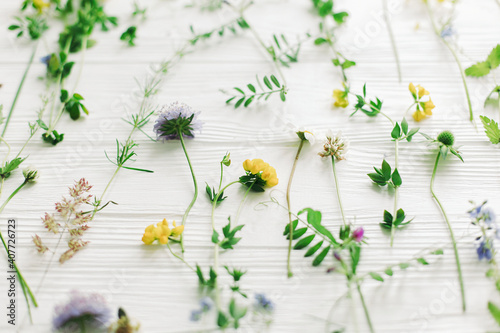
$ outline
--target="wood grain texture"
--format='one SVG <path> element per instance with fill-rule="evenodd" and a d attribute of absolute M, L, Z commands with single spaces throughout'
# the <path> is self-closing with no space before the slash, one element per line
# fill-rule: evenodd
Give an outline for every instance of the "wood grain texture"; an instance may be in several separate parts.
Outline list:
<path fill-rule="evenodd" d="M 481 332 L 496 330 L 486 308 L 487 300 L 500 301 L 492 283 L 483 277 L 488 265 L 477 260 L 467 212 L 470 200 L 488 200 L 495 209 L 500 201 L 500 152 L 469 122 L 460 76 L 452 57 L 433 34 L 421 1 L 389 1 L 397 10 L 391 17 L 402 62 L 403 82 L 399 84 L 388 35 L 381 16 L 382 1 L 338 0 L 336 6 L 351 13 L 347 25 L 338 31 L 339 45 L 358 64 L 347 72 L 355 92 L 367 82 L 370 95 L 383 98 L 385 111 L 398 120 L 412 101 L 407 88 L 409 81 L 427 87 L 436 106 L 433 117 L 419 124 L 423 132 L 433 135 L 446 128 L 455 133 L 466 163 L 451 159 L 440 165 L 435 186 L 448 212 L 458 239 L 467 293 L 468 313 L 461 313 L 455 266 L 446 226 L 428 191 L 434 153 L 419 136 L 410 144 L 401 144 L 400 163 L 404 184 L 400 192 L 400 204 L 415 220 L 396 236 L 394 249 L 389 248 L 389 239 L 378 226 L 384 208 L 392 208 L 392 195 L 373 186 L 365 175 L 384 158 L 393 160 L 393 146 L 388 137 L 391 125 L 384 119 L 349 118 L 349 110 L 332 109 L 331 91 L 340 86 L 339 72 L 331 65 L 329 50 L 305 43 L 298 63 L 283 71 L 290 89 L 286 104 L 277 99 L 236 110 L 224 105 L 224 96 L 218 89 L 244 85 L 259 76 L 272 74 L 275 70 L 249 32 L 211 40 L 201 44 L 167 75 L 157 101 L 159 105 L 180 100 L 201 111 L 204 129 L 188 146 L 200 186 L 218 182 L 219 160 L 229 150 L 233 161 L 223 181 L 228 182 L 241 175 L 241 162 L 247 158 L 261 158 L 276 167 L 281 182 L 272 193 L 283 205 L 286 184 L 298 143 L 293 130 L 301 126 L 317 133 L 316 143 L 305 147 L 293 183 L 292 206 L 295 211 L 308 206 L 322 211 L 325 225 L 335 231 L 341 223 L 330 164 L 317 157 L 324 132 L 341 130 L 351 143 L 347 160 L 338 165 L 346 215 L 351 222 L 364 226 L 369 243 L 359 268 L 366 273 L 412 257 L 424 248 L 445 245 L 445 255 L 431 266 L 399 272 L 382 284 L 371 280 L 362 285 L 377 332 Z M 149 0 L 140 2 L 148 7 L 148 20 L 139 27 L 136 48 L 125 47 L 118 37 L 131 21 L 132 1 L 109 0 L 108 11 L 122 18 L 120 28 L 106 33 L 96 32 L 97 45 L 88 51 L 79 88 L 92 115 L 76 122 L 64 118 L 60 127 L 67 134 L 63 143 L 50 148 L 37 139 L 28 146 L 29 161 L 43 174 L 38 184 L 25 190 L 3 211 L 0 226 L 4 231 L 7 217 L 18 219 L 18 264 L 35 290 L 41 307 L 34 311 L 34 325 L 30 325 L 23 307 L 16 332 L 49 332 L 53 306 L 65 300 L 70 289 L 103 293 L 113 307 L 122 306 L 142 323 L 142 332 L 194 332 L 213 327 L 208 322 L 201 325 L 188 322 L 190 311 L 197 307 L 197 277 L 164 249 L 140 245 L 143 228 L 164 218 L 180 220 L 193 192 L 186 160 L 178 143 L 157 144 L 138 134 L 137 160 L 132 166 L 153 169 L 154 175 L 122 170 L 106 197 L 120 204 L 99 212 L 85 238 L 92 244 L 63 266 L 53 262 L 44 283 L 40 283 L 51 256 L 38 256 L 31 242 L 32 234 L 46 235 L 39 219 L 66 191 L 73 181 L 85 176 L 94 186 L 95 194 L 101 193 L 114 170 L 103 154 L 114 149 L 115 138 L 125 139 L 131 128 L 119 119 L 131 111 L 127 106 L 137 88 L 133 77 L 144 78 L 149 66 L 169 57 L 189 35 L 189 24 L 202 32 L 234 17 L 228 9 L 213 13 L 185 8 L 186 1 Z M 248 269 L 242 283 L 245 289 L 266 293 L 276 302 L 275 320 L 269 332 L 325 332 L 325 320 L 334 301 L 345 293 L 346 285 L 342 276 L 325 274 L 325 268 L 315 268 L 299 253 L 293 253 L 294 279 L 286 279 L 286 241 L 281 234 L 288 217 L 283 209 L 270 205 L 267 209 L 257 204 L 270 199 L 268 193 L 250 195 L 241 217 L 243 239 L 236 250 L 222 255 L 222 263 Z M 500 40 L 500 8 L 494 0 L 460 1 L 455 22 L 462 58 L 466 65 L 483 58 Z M 246 16 L 267 42 L 275 32 L 292 37 L 307 32 L 316 35 L 318 22 L 309 1 L 289 0 L 257 0 Z M 0 2 L 0 102 L 9 107 L 32 47 L 16 40 L 6 29 L 18 13 L 19 1 Z M 208 267 L 212 260 L 209 202 L 202 192 L 191 213 L 185 235 L 187 261 Z M 28 135 L 27 121 L 33 121 L 45 87 L 36 78 L 44 73 L 44 65 L 36 61 L 29 75 L 6 138 L 16 152 Z M 368 332 L 359 299 L 342 301 L 330 320 L 349 325 L 349 332 Z M 498 111 L 481 106 L 493 83 L 491 79 L 469 80 L 475 114 L 498 118 Z M 216 211 L 219 226 L 229 214 L 235 214 L 243 189 L 229 189 L 230 198 Z M 50 30 L 46 43 L 38 50 L 37 59 L 54 49 L 55 29 Z M 13 190 L 17 181 L 7 181 L 3 196 Z M 4 300 L 5 278 L 0 274 L 0 292 Z M 2 318 L 0 332 L 12 332 Z M 6 270 L 3 252 L 0 271 Z"/>

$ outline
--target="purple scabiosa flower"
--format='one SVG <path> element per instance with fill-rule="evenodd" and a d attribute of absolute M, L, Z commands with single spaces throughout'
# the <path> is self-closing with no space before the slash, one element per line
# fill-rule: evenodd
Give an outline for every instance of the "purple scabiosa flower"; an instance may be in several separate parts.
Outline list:
<path fill-rule="evenodd" d="M 54 316 L 52 322 L 54 331 L 73 332 L 81 332 L 84 327 L 89 333 L 105 327 L 112 317 L 112 313 L 105 300 L 100 294 L 94 294 L 84 295 L 76 291 L 73 291 L 68 302 L 64 304 L 57 305 L 54 310 Z"/>
<path fill-rule="evenodd" d="M 492 258 L 493 253 L 492 252 L 492 245 L 488 245 L 485 241 L 482 241 L 479 245 L 477 249 L 478 259 L 481 260 L 484 258 L 488 259 L 486 260 L 491 260 Z"/>
<path fill-rule="evenodd" d="M 179 140 L 181 135 L 185 138 L 194 138 L 194 131 L 201 131 L 202 123 L 197 119 L 198 113 L 194 112 L 191 107 L 183 103 L 176 102 L 169 105 L 166 105 L 161 108 L 160 113 L 156 121 L 153 129 L 156 134 L 157 141 L 174 140 Z"/>
<path fill-rule="evenodd" d="M 270 300 L 263 294 L 256 294 L 255 297 L 255 301 L 256 299 L 255 308 L 256 306 L 257 310 L 261 310 L 269 312 L 273 311 L 274 307 L 274 306 L 271 300 Z"/>
<path fill-rule="evenodd" d="M 360 228 L 358 228 L 352 232 L 352 238 L 357 242 L 361 242 L 364 236 L 364 230 L 361 226 Z"/>

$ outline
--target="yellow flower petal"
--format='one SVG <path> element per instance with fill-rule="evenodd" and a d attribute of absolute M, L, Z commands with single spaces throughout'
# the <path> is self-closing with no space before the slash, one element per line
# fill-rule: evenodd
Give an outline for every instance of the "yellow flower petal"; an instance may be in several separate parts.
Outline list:
<path fill-rule="evenodd" d="M 424 105 L 424 111 L 427 116 L 428 116 L 432 115 L 432 111 L 435 107 L 434 103 L 432 101 L 430 97 L 429 100 L 430 101 L 425 102 Z"/>
<path fill-rule="evenodd" d="M 414 97 L 416 98 L 416 96 L 417 92 L 415 87 L 413 83 L 410 83 L 409 86 L 409 90 Z"/>
<path fill-rule="evenodd" d="M 335 100 L 334 105 L 335 107 L 339 107 L 346 108 L 349 104 L 345 91 L 337 89 L 336 88 L 333 92 L 333 96 Z"/>
<path fill-rule="evenodd" d="M 425 118 L 426 116 L 424 112 L 420 110 L 418 110 L 414 112 L 413 115 L 414 120 L 418 122 Z"/>
<path fill-rule="evenodd" d="M 164 245 L 168 243 L 169 239 L 168 236 L 162 235 L 164 236 L 162 236 L 158 239 L 160 244 Z"/>
<path fill-rule="evenodd" d="M 142 241 L 147 245 L 149 245 L 153 243 L 155 239 L 155 237 L 153 233 L 149 232 L 145 232 L 142 238 Z"/>
<path fill-rule="evenodd" d="M 176 227 L 172 229 L 171 234 L 172 237 L 176 237 L 181 235 L 183 233 L 184 229 L 184 225 L 179 225 L 181 226 L 176 226 Z"/>
<path fill-rule="evenodd" d="M 418 86 L 418 94 L 419 98 L 421 98 L 426 95 L 429 95 L 430 94 L 426 89 L 419 85 Z"/>

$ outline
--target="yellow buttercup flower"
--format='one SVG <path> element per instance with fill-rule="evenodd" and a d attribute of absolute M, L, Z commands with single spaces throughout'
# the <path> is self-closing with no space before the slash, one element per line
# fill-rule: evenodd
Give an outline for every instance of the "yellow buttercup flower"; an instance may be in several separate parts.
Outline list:
<path fill-rule="evenodd" d="M 166 219 L 162 219 L 164 221 L 157 223 L 156 227 L 153 223 L 147 227 L 146 226 L 145 232 L 141 240 L 147 245 L 151 245 L 156 239 L 160 244 L 164 245 L 168 243 L 170 237 L 178 238 L 184 231 L 184 225 L 177 226 L 174 220 L 173 223 L 174 228 L 170 229 L 169 225 Z"/>
<path fill-rule="evenodd" d="M 347 91 L 344 91 L 339 89 L 335 89 L 333 92 L 333 96 L 335 100 L 334 104 L 332 104 L 336 107 L 346 108 L 349 104 L 348 98 L 347 100 L 348 95 Z"/>
<path fill-rule="evenodd" d="M 40 15 L 45 9 L 50 7 L 50 3 L 46 2 L 43 0 L 33 0 L 33 5 L 37 10 Z"/>

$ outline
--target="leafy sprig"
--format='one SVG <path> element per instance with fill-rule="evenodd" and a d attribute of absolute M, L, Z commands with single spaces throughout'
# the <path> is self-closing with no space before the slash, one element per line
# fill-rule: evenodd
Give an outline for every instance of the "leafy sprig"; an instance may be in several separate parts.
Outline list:
<path fill-rule="evenodd" d="M 390 164 L 384 159 L 382 163 L 381 168 L 373 167 L 376 173 L 369 173 L 368 175 L 371 180 L 376 184 L 380 186 L 384 186 L 388 185 L 395 188 L 401 186 L 402 180 L 398 170 L 395 168 L 393 172 Z"/>
<path fill-rule="evenodd" d="M 500 66 L 500 43 L 492 50 L 485 61 L 479 62 L 469 67 L 465 71 L 465 75 L 473 77 L 480 77 L 484 76 L 488 74 L 493 70 Z"/>
<path fill-rule="evenodd" d="M 121 34 L 120 39 L 128 44 L 128 46 L 133 46 L 137 45 L 135 43 L 137 27 L 135 26 L 130 26 Z"/>
<path fill-rule="evenodd" d="M 18 24 L 13 24 L 8 27 L 9 30 L 14 31 L 18 31 L 17 38 L 24 36 L 28 37 L 32 40 L 38 40 L 49 27 L 45 19 L 39 15 L 31 15 L 33 16 L 18 17 L 14 17 Z"/>
<path fill-rule="evenodd" d="M 270 54 L 274 61 L 279 63 L 285 67 L 290 67 L 290 64 L 298 62 L 298 58 L 301 47 L 301 45 L 311 37 L 307 32 L 303 39 L 297 39 L 296 44 L 289 44 L 288 40 L 284 34 L 276 35 L 275 33 L 273 36 L 273 43 L 267 47 L 267 52 Z"/>
<path fill-rule="evenodd" d="M 500 131 L 498 123 L 491 119 L 485 116 L 480 116 L 481 121 L 485 130 L 485 132 L 491 143 L 496 144 L 500 143 Z"/>
<path fill-rule="evenodd" d="M 362 95 L 356 94 L 355 95 L 357 99 L 357 103 L 355 105 L 355 111 L 349 116 L 352 116 L 359 111 L 361 111 L 365 114 L 370 117 L 375 117 L 381 112 L 383 103 L 377 96 L 374 100 L 367 100 L 366 83 L 364 83 Z"/>
<path fill-rule="evenodd" d="M 236 237 L 236 233 L 242 229 L 245 225 L 238 225 L 231 230 L 231 221 L 229 217 L 229 221 L 226 226 L 222 228 L 222 231 L 224 236 L 221 240 L 219 234 L 214 228 L 212 236 L 212 243 L 219 245 L 224 250 L 230 249 L 234 249 L 233 246 L 237 244 L 241 239 L 241 237 Z"/>
<path fill-rule="evenodd" d="M 234 34 L 237 34 L 238 27 L 243 30 L 249 28 L 248 24 L 243 17 L 238 17 L 238 18 L 226 24 L 220 26 L 212 30 L 199 34 L 196 33 L 193 26 L 190 26 L 190 29 L 194 36 L 188 41 L 192 45 L 196 45 L 199 41 L 204 40 L 210 39 L 213 35 L 217 34 L 221 37 L 228 31 Z"/>
<path fill-rule="evenodd" d="M 226 104 L 231 104 L 231 102 L 235 101 L 234 108 L 236 109 L 242 105 L 247 108 L 254 100 L 259 100 L 263 99 L 266 101 L 274 94 L 279 94 L 280 98 L 283 102 L 286 101 L 286 97 L 287 91 L 286 87 L 280 83 L 276 76 L 272 75 L 270 77 L 264 76 L 261 84 L 261 80 L 257 77 L 257 87 L 253 84 L 249 83 L 246 87 L 248 89 L 235 87 L 234 90 L 240 95 L 235 95 L 230 98 L 226 100 Z"/>

